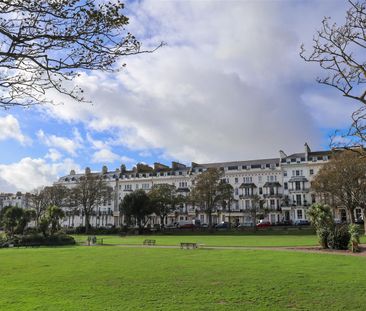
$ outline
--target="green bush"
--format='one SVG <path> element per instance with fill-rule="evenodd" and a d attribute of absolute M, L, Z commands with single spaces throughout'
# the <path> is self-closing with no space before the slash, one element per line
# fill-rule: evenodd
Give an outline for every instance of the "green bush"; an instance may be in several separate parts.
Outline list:
<path fill-rule="evenodd" d="M 359 246 L 360 242 L 360 228 L 358 225 L 354 224 L 350 224 L 349 226 L 350 240 L 350 245 L 349 245 L 352 252 L 359 252 L 360 250 Z"/>
<path fill-rule="evenodd" d="M 45 237 L 44 235 L 40 234 L 31 234 L 29 235 L 24 235 L 19 237 L 19 240 L 15 241 L 13 241 L 15 246 L 48 246 L 69 245 L 74 245 L 75 241 L 73 237 L 63 234 L 58 234 L 51 236 L 49 236 Z"/>
<path fill-rule="evenodd" d="M 329 233 L 328 240 L 328 244 L 330 248 L 335 249 L 347 250 L 349 245 L 351 236 L 349 232 L 348 227 L 347 225 L 342 225 L 338 226 L 335 226 L 333 230 Z"/>

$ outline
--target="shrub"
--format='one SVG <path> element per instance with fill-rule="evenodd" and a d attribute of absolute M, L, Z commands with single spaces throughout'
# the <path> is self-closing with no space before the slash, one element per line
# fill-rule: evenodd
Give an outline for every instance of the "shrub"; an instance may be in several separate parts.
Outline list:
<path fill-rule="evenodd" d="M 339 226 L 335 226 L 333 230 L 329 233 L 328 238 L 328 244 L 330 248 L 335 249 L 339 249 L 344 250 L 348 249 L 349 244 L 351 235 L 350 234 L 347 225 L 341 225 Z"/>
<path fill-rule="evenodd" d="M 31 234 L 29 235 L 24 235 L 19 237 L 18 240 L 14 241 L 14 245 L 21 246 L 47 246 L 68 245 L 74 245 L 75 241 L 73 237 L 63 234 L 58 234 L 51 236 L 49 236 L 45 237 L 44 235 L 40 234 Z"/>
<path fill-rule="evenodd" d="M 359 252 L 360 250 L 359 246 L 360 242 L 360 229 L 358 225 L 354 224 L 350 224 L 349 227 L 350 240 L 349 245 L 352 252 Z"/>

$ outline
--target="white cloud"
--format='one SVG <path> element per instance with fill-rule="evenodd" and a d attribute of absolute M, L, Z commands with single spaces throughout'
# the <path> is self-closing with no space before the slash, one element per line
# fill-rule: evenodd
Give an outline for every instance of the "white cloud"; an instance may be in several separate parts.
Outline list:
<path fill-rule="evenodd" d="M 135 163 L 137 162 L 133 159 L 129 157 L 125 156 L 121 156 L 113 152 L 109 149 L 102 149 L 95 152 L 94 153 L 91 160 L 94 163 L 112 163 L 116 161 L 119 161 L 123 163 Z"/>
<path fill-rule="evenodd" d="M 146 36 L 145 45 L 151 46 L 165 40 L 169 45 L 154 53 L 131 57 L 123 60 L 127 65 L 127 69 L 113 76 L 105 74 L 83 74 L 77 81 L 93 101 L 93 105 L 75 103 L 68 101 L 62 106 L 47 107 L 50 114 L 67 121 L 83 121 L 86 127 L 95 131 L 112 131 L 115 142 L 94 141 L 94 161 L 117 161 L 117 155 L 111 151 L 111 144 L 124 146 L 133 150 L 146 151 L 157 148 L 167 157 L 183 161 L 213 161 L 275 156 L 279 148 L 289 152 L 301 150 L 305 141 L 316 147 L 320 146 L 321 134 L 317 116 L 322 110 L 313 104 L 310 112 L 304 96 L 308 92 L 321 93 L 321 88 L 311 88 L 318 69 L 303 62 L 298 55 L 301 42 L 311 38 L 324 15 L 339 15 L 345 4 L 338 1 L 334 7 L 315 1 L 310 3 L 234 1 L 227 5 L 214 1 L 139 1 L 130 4 L 136 13 L 131 19 L 131 31 L 141 37 Z M 332 123 L 332 116 L 324 115 L 325 122 Z M 340 95 L 337 99 L 342 106 L 342 99 Z M 55 94 L 56 100 L 62 98 Z"/>
<path fill-rule="evenodd" d="M 8 115 L 4 117 L 0 117 L 0 140 L 14 139 L 18 141 L 22 144 L 27 144 L 31 142 L 31 139 L 23 134 L 20 128 L 19 122 L 18 121 L 14 116 L 9 114 L 10 115 Z"/>
<path fill-rule="evenodd" d="M 30 191 L 41 186 L 50 185 L 57 180 L 58 177 L 69 173 L 70 169 L 80 168 L 73 160 L 67 158 L 60 162 L 54 163 L 49 163 L 43 158 L 35 158 L 25 157 L 18 162 L 5 165 L 0 165 L 0 184 L 2 187 L 2 191 L 14 192 L 18 190 L 23 191 Z"/>
<path fill-rule="evenodd" d="M 37 135 L 38 139 L 40 140 L 46 145 L 50 147 L 61 149 L 69 153 L 70 155 L 75 156 L 77 155 L 77 151 L 82 147 L 82 139 L 77 129 L 73 129 L 73 137 L 71 138 L 45 134 L 43 130 L 38 130 Z"/>
<path fill-rule="evenodd" d="M 54 162 L 55 162 L 61 159 L 62 158 L 62 154 L 57 150 L 52 148 L 51 147 L 45 157 L 46 159 L 50 159 Z"/>

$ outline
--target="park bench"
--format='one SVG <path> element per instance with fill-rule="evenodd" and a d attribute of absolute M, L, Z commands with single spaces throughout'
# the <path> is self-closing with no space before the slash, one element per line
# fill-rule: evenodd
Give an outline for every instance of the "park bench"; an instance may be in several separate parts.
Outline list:
<path fill-rule="evenodd" d="M 198 248 L 198 247 L 197 243 L 193 243 L 189 242 L 191 243 L 185 242 L 181 242 L 180 245 L 181 249 L 194 249 Z"/>
<path fill-rule="evenodd" d="M 154 246 L 156 242 L 156 240 L 145 239 L 143 242 L 143 246 L 144 245 Z"/>

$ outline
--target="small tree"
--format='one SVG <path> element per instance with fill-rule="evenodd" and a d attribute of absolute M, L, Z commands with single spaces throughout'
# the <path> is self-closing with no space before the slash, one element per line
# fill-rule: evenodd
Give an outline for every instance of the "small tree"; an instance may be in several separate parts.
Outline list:
<path fill-rule="evenodd" d="M 194 186 L 191 193 L 190 197 L 190 201 L 199 206 L 201 210 L 207 214 L 209 223 L 209 227 L 212 228 L 212 213 L 217 210 L 218 205 L 222 200 L 222 194 L 223 184 L 221 181 L 223 174 L 222 170 L 218 168 L 208 168 L 206 171 L 198 175 L 194 180 Z"/>
<path fill-rule="evenodd" d="M 5 232 L 9 237 L 13 237 L 15 233 L 22 234 L 23 234 L 26 227 L 30 221 L 34 219 L 34 214 L 35 214 L 33 210 L 25 210 L 19 207 L 10 206 L 5 209 L 5 211 L 2 216 L 2 223 L 4 226 Z"/>
<path fill-rule="evenodd" d="M 60 207 L 56 206 L 52 205 L 54 206 L 49 206 L 46 211 L 46 215 L 45 216 L 50 226 L 50 234 L 51 236 L 55 234 L 56 232 L 60 230 L 61 226 L 60 225 L 60 221 L 65 217 L 65 213 L 64 212 Z"/>
<path fill-rule="evenodd" d="M 333 231 L 335 226 L 331 210 L 329 206 L 320 204 L 314 204 L 310 206 L 308 212 L 308 216 L 311 222 L 315 229 L 319 239 L 319 242 L 322 248 L 329 248 L 329 234 Z"/>
<path fill-rule="evenodd" d="M 172 212 L 175 208 L 177 203 L 180 201 L 178 196 L 176 192 L 176 189 L 174 185 L 164 184 L 155 184 L 151 189 L 148 195 L 151 201 L 151 205 L 156 214 L 160 217 L 160 221 L 163 228 L 166 221 L 167 215 Z"/>
<path fill-rule="evenodd" d="M 366 215 L 366 198 L 365 194 L 366 190 L 366 160 L 358 153 L 348 150 L 334 152 L 332 159 L 328 162 L 324 164 L 312 182 L 312 188 L 319 196 L 327 199 L 332 204 L 332 208 L 336 206 L 345 208 L 348 214 L 348 217 L 351 223 L 355 223 L 354 212 L 357 207 L 362 208 L 364 213 L 364 220 Z M 363 153 L 362 149 L 360 152 Z"/>
<path fill-rule="evenodd" d="M 231 227 L 231 206 L 234 200 L 234 190 L 231 184 L 227 183 L 222 183 L 220 191 L 221 195 L 220 199 L 223 210 L 227 210 L 229 215 L 228 218 L 229 226 L 229 230 Z"/>
<path fill-rule="evenodd" d="M 262 215 L 264 216 L 268 214 L 269 211 L 270 210 L 265 207 L 265 201 L 258 195 L 254 195 L 252 198 L 252 202 L 251 206 L 247 211 L 249 214 L 253 223 L 253 230 L 256 231 L 257 229 L 257 225 L 256 227 L 257 221 L 257 219 L 258 215 Z"/>
<path fill-rule="evenodd" d="M 112 188 L 108 186 L 102 175 L 86 172 L 87 173 L 77 181 L 72 193 L 73 197 L 78 205 L 81 206 L 85 221 L 85 226 L 86 234 L 88 234 L 90 227 L 90 219 L 93 213 L 98 206 L 102 204 L 102 202 L 110 197 L 112 192 Z"/>
<path fill-rule="evenodd" d="M 360 250 L 359 243 L 360 245 L 360 233 L 359 226 L 355 224 L 351 224 L 349 225 L 350 241 L 350 248 L 352 252 L 359 252 Z"/>
<path fill-rule="evenodd" d="M 145 192 L 144 190 L 140 189 L 126 195 L 123 200 L 120 204 L 120 210 L 122 214 L 124 214 L 128 224 L 131 224 L 132 218 L 139 227 L 139 233 L 141 234 L 143 233 L 143 229 L 146 224 L 149 220 L 147 216 L 151 215 L 153 211 L 150 198 Z"/>

